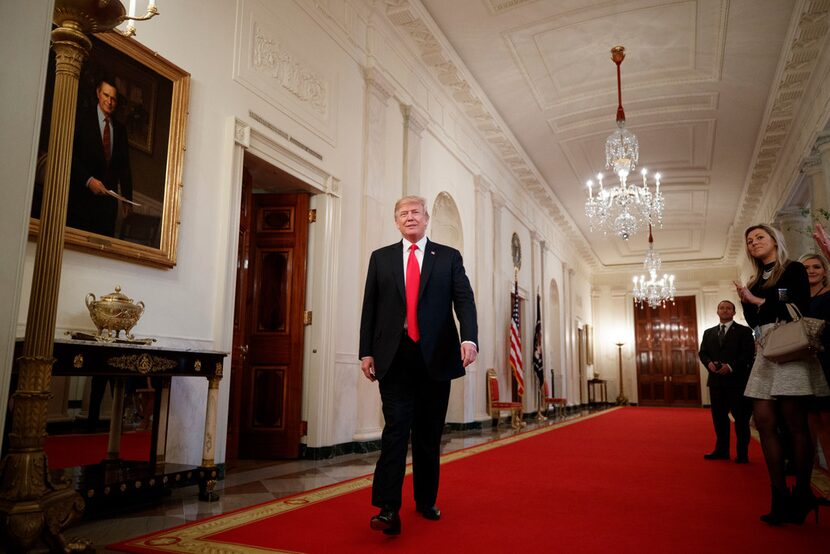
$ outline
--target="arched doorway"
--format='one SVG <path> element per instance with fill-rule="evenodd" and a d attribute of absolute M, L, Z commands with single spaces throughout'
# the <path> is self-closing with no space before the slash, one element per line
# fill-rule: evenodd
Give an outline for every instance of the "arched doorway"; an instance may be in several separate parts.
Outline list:
<path fill-rule="evenodd" d="M 549 284 L 548 307 L 545 327 L 547 331 L 546 343 L 548 348 L 546 355 L 547 364 L 546 371 L 546 378 L 552 378 L 550 391 L 553 397 L 567 397 L 567 380 L 564 373 L 562 363 L 564 352 L 561 327 L 561 307 L 558 283 L 552 278 Z"/>
<path fill-rule="evenodd" d="M 450 194 L 446 192 L 440 192 L 436 197 L 431 211 L 429 236 L 431 240 L 455 248 L 464 254 L 464 248 L 463 231 L 459 212 L 456 203 Z M 465 414 L 466 399 L 465 385 L 469 378 L 471 383 L 477 382 L 471 378 L 471 374 L 474 370 L 472 366 L 467 368 L 468 375 L 466 379 L 459 379 L 453 380 L 447 415 L 447 422 L 462 423 L 466 421 Z"/>
<path fill-rule="evenodd" d="M 458 250 L 463 253 L 463 232 L 459 213 L 456 204 L 450 194 L 446 192 L 442 192 L 437 195 L 434 203 L 430 220 L 430 238 L 436 242 L 450 246 Z"/>

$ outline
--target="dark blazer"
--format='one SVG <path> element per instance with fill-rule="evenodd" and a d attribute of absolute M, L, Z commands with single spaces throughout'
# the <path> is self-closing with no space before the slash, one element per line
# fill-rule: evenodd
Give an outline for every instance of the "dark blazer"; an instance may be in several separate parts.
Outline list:
<path fill-rule="evenodd" d="M 128 199 L 132 199 L 132 183 L 126 127 L 111 117 L 112 136 L 112 155 L 108 164 L 105 157 L 101 133 L 96 111 L 79 113 L 76 117 L 70 183 L 69 203 L 67 217 L 68 226 L 110 236 L 114 235 L 117 212 L 117 200 L 109 196 L 94 195 L 86 185 L 89 178 L 94 177 L 100 180 L 110 189 L 118 192 Z"/>
<path fill-rule="evenodd" d="M 755 354 L 755 344 L 753 334 L 750 328 L 733 321 L 726 333 L 722 345 L 718 339 L 719 325 L 705 330 L 701 344 L 699 355 L 700 361 L 708 368 L 709 361 L 717 361 L 729 364 L 733 371 L 725 375 L 708 372 L 707 387 L 741 387 L 742 391 L 749 377 Z"/>
<path fill-rule="evenodd" d="M 429 376 L 436 380 L 450 380 L 465 375 L 460 352 L 460 341 L 477 342 L 477 316 L 473 292 L 463 266 L 462 256 L 456 249 L 427 240 L 421 271 L 418 307 L 420 344 Z M 374 251 L 370 257 L 363 302 L 360 333 L 359 357 L 373 356 L 376 376 L 379 380 L 388 371 L 401 341 L 406 317 L 406 307 L 402 241 Z M 453 308 L 460 325 L 460 337 L 453 318 Z"/>

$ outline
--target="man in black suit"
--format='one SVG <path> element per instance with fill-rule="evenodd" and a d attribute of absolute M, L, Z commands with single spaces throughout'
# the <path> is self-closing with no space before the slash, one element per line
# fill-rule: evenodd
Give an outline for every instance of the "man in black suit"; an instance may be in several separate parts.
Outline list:
<path fill-rule="evenodd" d="M 108 190 L 116 192 L 125 198 L 132 200 L 132 183 L 126 127 L 113 117 L 117 106 L 118 94 L 112 79 L 105 78 L 100 80 L 96 88 L 97 104 L 93 113 L 78 113 L 75 124 L 67 219 L 68 226 L 114 238 L 116 221 L 119 209 L 119 200 L 109 195 Z M 128 203 L 121 203 L 122 215 L 127 215 L 131 209 Z"/>
<path fill-rule="evenodd" d="M 399 534 L 401 526 L 399 517 L 408 443 L 411 432 L 414 494 L 417 512 L 429 520 L 439 520 L 441 513 L 436 504 L 440 463 L 440 445 L 449 399 L 451 380 L 464 375 L 466 366 L 475 361 L 477 354 L 477 318 L 473 292 L 463 266 L 462 256 L 457 250 L 428 240 L 425 235 L 429 217 L 424 198 L 408 195 L 395 204 L 395 222 L 404 240 L 374 251 L 371 256 L 366 280 L 361 319 L 359 355 L 363 373 L 371 381 L 378 381 L 385 423 L 381 441 L 381 452 L 374 474 L 372 502 L 381 511 L 369 521 L 371 528 L 389 534 Z M 460 339 L 453 317 L 453 309 L 460 324 Z"/>
<path fill-rule="evenodd" d="M 737 442 L 735 463 L 747 463 L 750 434 L 749 422 L 752 411 L 751 401 L 743 395 L 755 355 L 755 345 L 752 330 L 733 321 L 735 313 L 735 305 L 726 299 L 718 304 L 717 311 L 720 321 L 719 325 L 705 330 L 699 353 L 699 358 L 708 371 L 707 385 L 710 390 L 710 401 L 713 422 L 716 434 L 716 445 L 714 450 L 703 457 L 708 460 L 729 459 L 730 451 L 730 431 L 729 412 L 733 415 Z"/>

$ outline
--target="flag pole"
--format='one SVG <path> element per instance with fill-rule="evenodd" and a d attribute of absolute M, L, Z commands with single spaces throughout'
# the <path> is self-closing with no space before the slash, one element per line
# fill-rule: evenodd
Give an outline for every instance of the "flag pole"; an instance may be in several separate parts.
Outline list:
<path fill-rule="evenodd" d="M 536 378 L 538 388 L 537 393 L 537 410 L 536 421 L 541 422 L 547 420 L 547 416 L 542 413 L 543 409 L 547 410 L 547 406 L 544 389 L 544 379 L 543 346 L 542 331 L 541 294 L 540 287 L 537 287 L 536 294 L 536 317 L 534 329 L 533 350 L 533 360 L 532 364 Z"/>

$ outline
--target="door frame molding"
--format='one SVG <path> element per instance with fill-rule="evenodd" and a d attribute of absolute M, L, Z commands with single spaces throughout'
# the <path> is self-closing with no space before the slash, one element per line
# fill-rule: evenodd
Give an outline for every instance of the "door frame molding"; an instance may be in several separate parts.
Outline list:
<path fill-rule="evenodd" d="M 302 419 L 308 422 L 308 433 L 301 441 L 311 448 L 332 444 L 333 437 L 328 436 L 335 402 L 335 364 L 336 341 L 325 340 L 335 336 L 335 323 L 337 319 L 337 275 L 339 270 L 340 246 L 339 234 L 342 204 L 340 190 L 340 180 L 328 172 L 319 164 L 295 152 L 295 147 L 282 144 L 247 121 L 238 117 L 230 117 L 228 121 L 229 144 L 232 149 L 229 186 L 223 201 L 227 203 L 226 259 L 236 261 L 237 255 L 243 169 L 245 152 L 259 158 L 302 181 L 310 194 L 310 209 L 316 209 L 316 222 L 309 227 L 305 310 L 313 310 L 313 324 L 305 327 L 302 370 L 303 378 Z M 216 335 L 227 348 L 231 348 L 233 341 L 233 320 L 236 277 L 236 263 L 228 263 L 224 272 L 219 274 L 218 290 L 225 290 L 216 319 Z M 228 406 L 229 386 L 223 394 L 223 405 Z M 223 422 L 225 435 L 227 431 L 227 417 Z"/>

